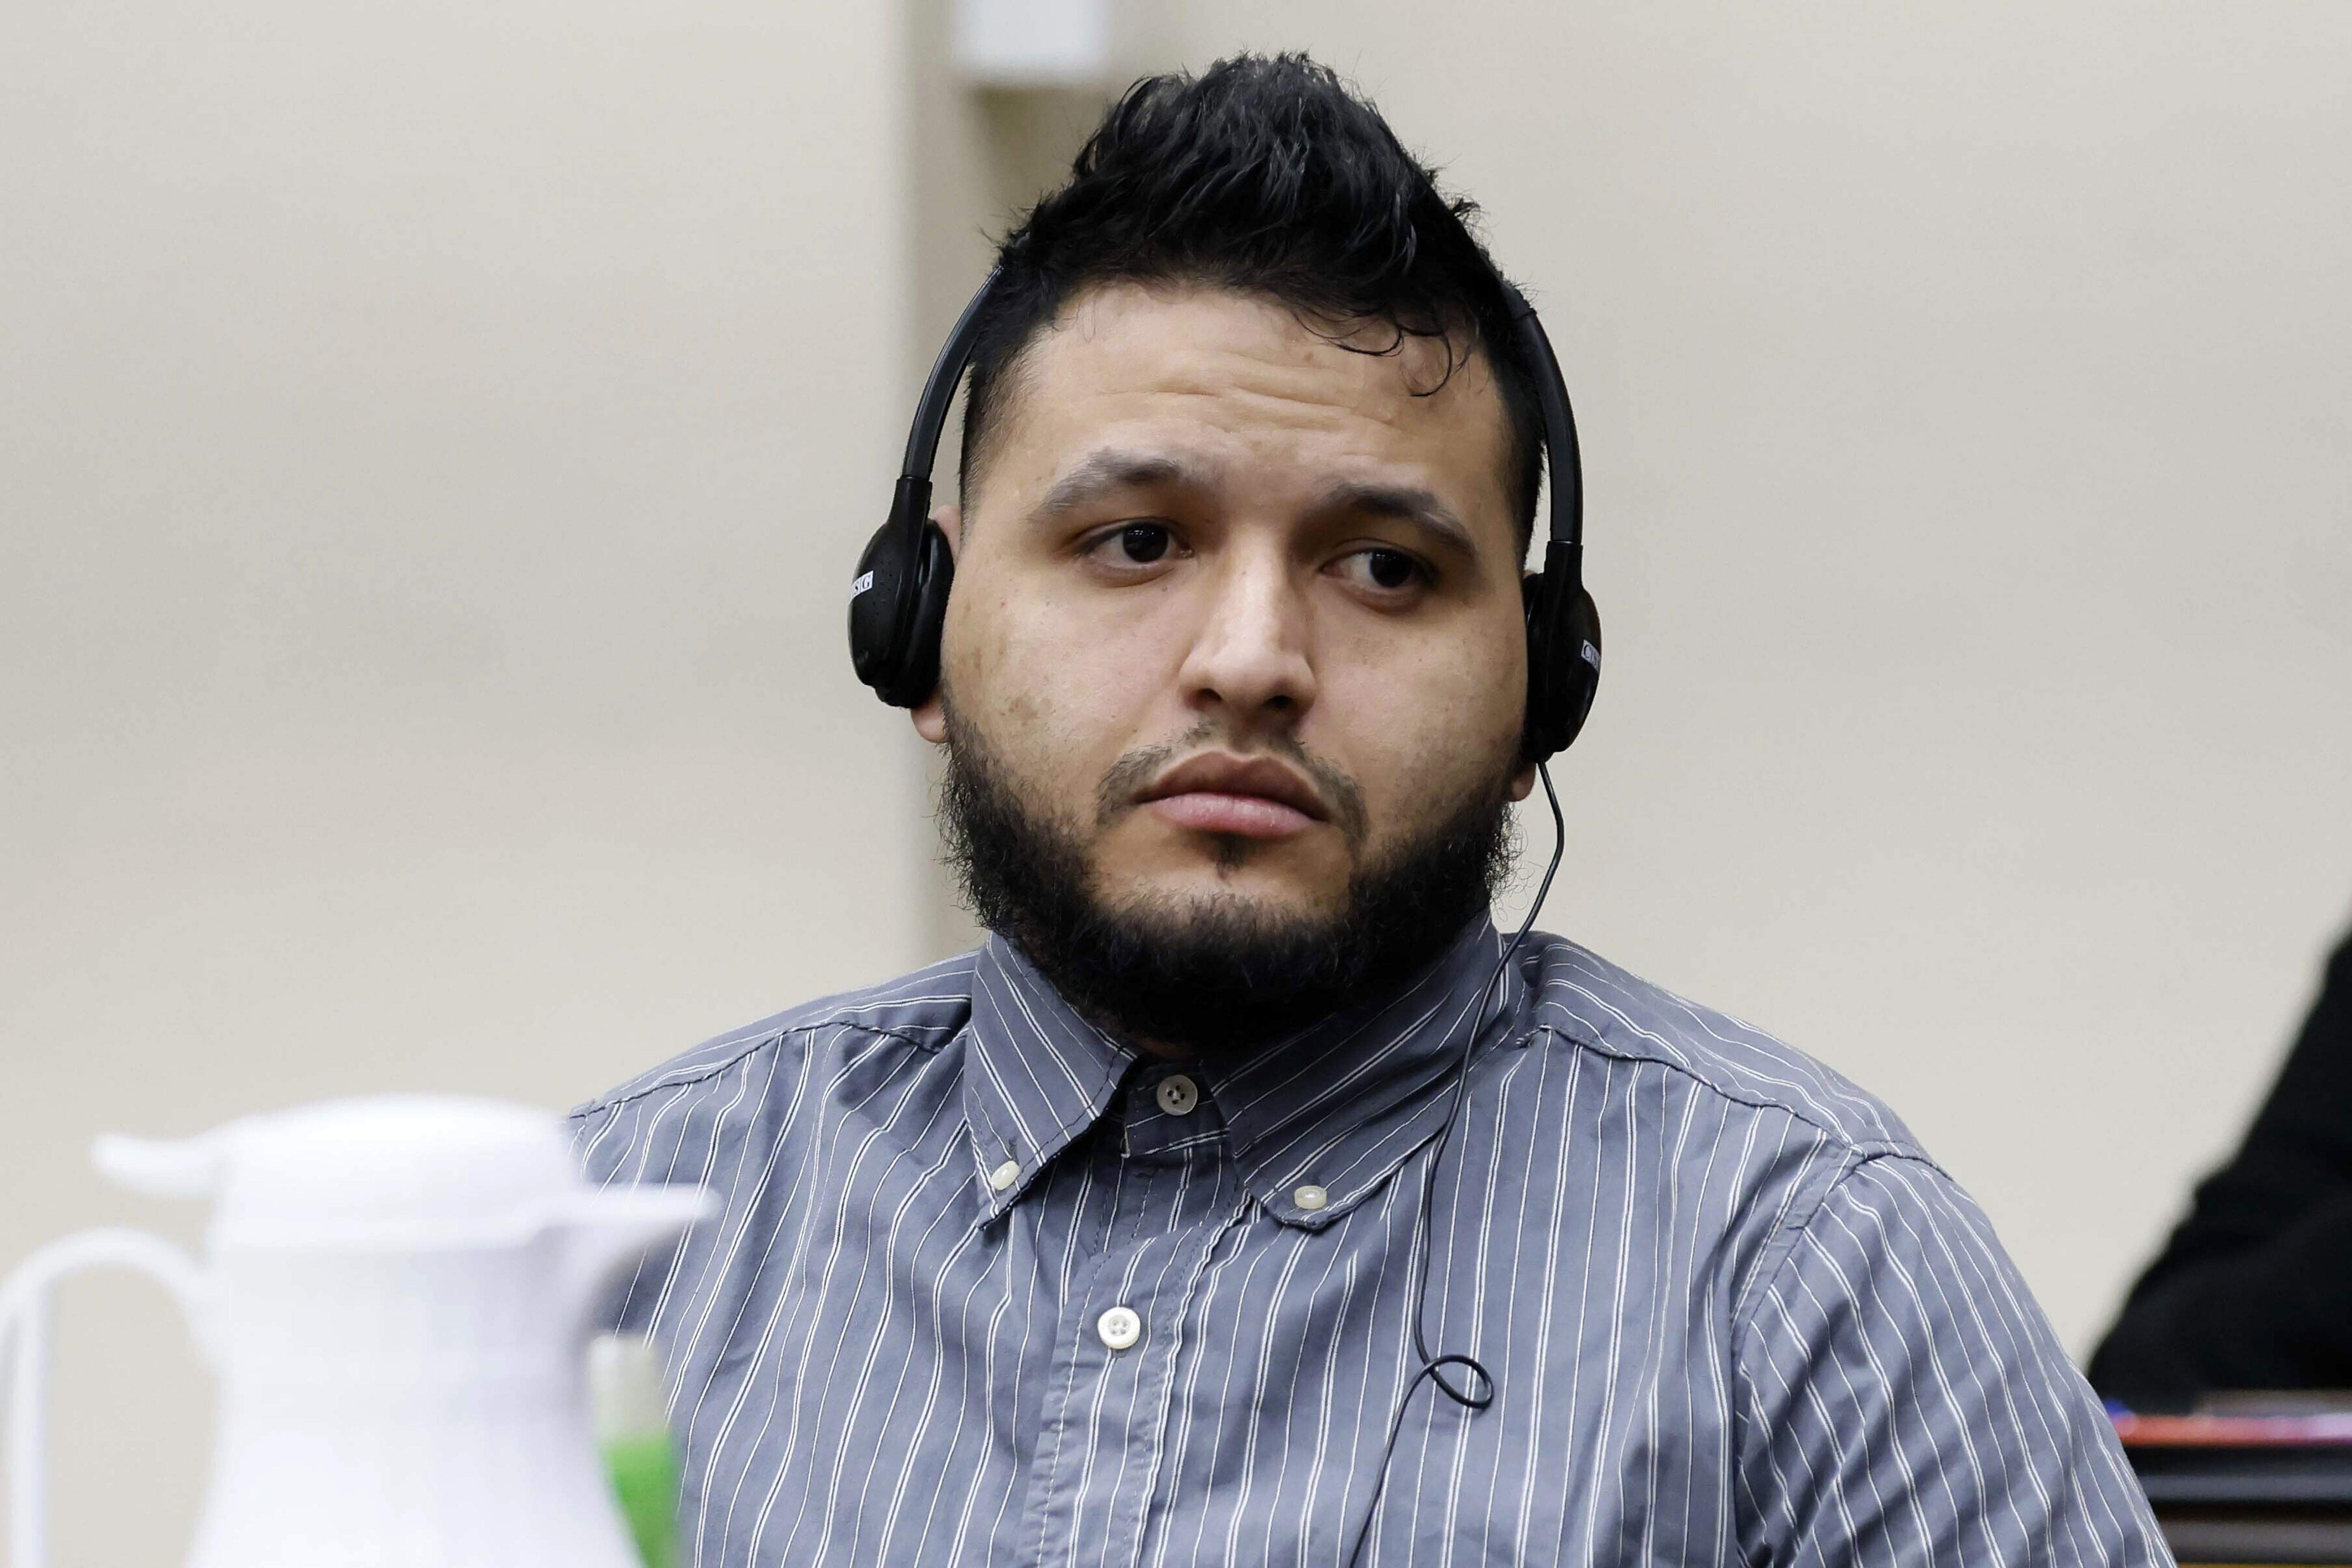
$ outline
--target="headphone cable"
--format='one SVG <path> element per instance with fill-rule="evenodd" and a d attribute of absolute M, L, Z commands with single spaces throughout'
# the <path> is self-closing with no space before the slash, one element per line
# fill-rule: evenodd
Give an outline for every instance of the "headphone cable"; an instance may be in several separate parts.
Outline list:
<path fill-rule="evenodd" d="M 1425 1322 L 1433 1244 L 1433 1207 L 1436 1176 L 1465 1103 L 1469 1056 L 1482 1030 L 1475 1024 L 1465 1032 L 1446 1114 L 1423 1176 L 1415 1237 L 1425 1243 L 1418 1252 L 1412 1319 L 1413 1348 L 1421 1362 L 1404 1388 L 1391 1420 L 1372 1496 L 1346 1562 L 1352 1568 L 1360 1562 L 1384 1490 L 1386 1478 L 1413 1394 L 1425 1379 L 1457 1405 L 1475 1413 L 1491 1406 L 1498 1387 L 1491 1373 L 1476 1357 L 1463 1354 L 1432 1354 Z M 1538 762 L 1538 770 L 1555 826 L 1555 848 L 1523 922 L 1504 950 L 1485 989 L 1494 990 L 1533 926 L 1560 863 L 1564 848 L 1564 817 L 1546 763 Z M 1459 1388 L 1445 1375 L 1450 1367 L 1466 1374 Z"/>

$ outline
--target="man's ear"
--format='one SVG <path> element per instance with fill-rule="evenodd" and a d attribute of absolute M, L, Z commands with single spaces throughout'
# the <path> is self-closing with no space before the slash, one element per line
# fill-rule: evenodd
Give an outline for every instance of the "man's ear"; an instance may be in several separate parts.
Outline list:
<path fill-rule="evenodd" d="M 934 745 L 945 743 L 946 721 L 939 689 L 936 685 L 931 694 L 909 710 L 911 722 L 918 735 Z M 931 519 L 944 537 L 951 561 L 960 555 L 961 518 L 960 505 L 952 501 L 942 503 L 932 511 Z"/>

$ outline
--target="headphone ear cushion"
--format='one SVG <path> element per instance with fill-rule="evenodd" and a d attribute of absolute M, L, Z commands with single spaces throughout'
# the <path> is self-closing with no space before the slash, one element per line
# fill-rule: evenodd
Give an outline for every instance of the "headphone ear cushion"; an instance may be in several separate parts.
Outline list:
<path fill-rule="evenodd" d="M 1549 620 L 1540 574 L 1530 574 L 1523 580 L 1527 679 L 1521 751 L 1524 758 L 1539 762 L 1552 753 L 1542 744 L 1549 727 L 1545 719 L 1550 711 L 1551 662 L 1549 656 Z"/>
<path fill-rule="evenodd" d="M 899 655 L 891 683 L 881 693 L 885 701 L 901 707 L 914 707 L 929 699 L 937 686 L 942 627 L 954 571 L 952 553 L 939 526 L 927 519 L 921 526 L 907 595 Z"/>
<path fill-rule="evenodd" d="M 1559 748 L 1565 750 L 1580 734 L 1597 694 L 1602 662 L 1602 628 L 1592 594 L 1580 588 L 1567 622 L 1566 634 L 1559 639 L 1559 668 L 1564 672 L 1559 696 L 1561 729 Z"/>
<path fill-rule="evenodd" d="M 1570 597 L 1545 580 L 1547 572 L 1528 582 L 1526 596 L 1528 672 L 1527 704 L 1521 753 L 1528 761 L 1541 762 L 1568 747 L 1580 732 L 1596 695 L 1601 660 L 1601 633 L 1597 607 L 1591 594 L 1579 587 Z"/>

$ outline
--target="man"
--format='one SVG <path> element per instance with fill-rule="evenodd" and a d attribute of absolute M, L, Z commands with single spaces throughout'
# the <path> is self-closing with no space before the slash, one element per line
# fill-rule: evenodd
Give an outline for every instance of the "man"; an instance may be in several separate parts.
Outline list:
<path fill-rule="evenodd" d="M 943 810 L 971 903 L 994 935 L 978 953 L 727 1034 L 577 1113 L 583 1157 L 604 1180 L 708 1183 L 726 1211 L 629 1286 L 619 1314 L 669 1358 L 687 1471 L 683 1527 L 703 1563 L 2147 1563 L 2164 1556 L 2105 1421 L 1972 1205 L 1877 1103 L 1794 1051 L 1547 936 L 1511 949 L 1486 920 L 1512 802 L 1532 789 L 1521 581 L 1546 420 L 1507 288 L 1430 176 L 1328 71 L 1292 57 L 1139 83 L 1006 245 L 976 326 L 959 506 L 935 515 L 953 563 L 934 682 L 896 692 L 950 763 Z"/>

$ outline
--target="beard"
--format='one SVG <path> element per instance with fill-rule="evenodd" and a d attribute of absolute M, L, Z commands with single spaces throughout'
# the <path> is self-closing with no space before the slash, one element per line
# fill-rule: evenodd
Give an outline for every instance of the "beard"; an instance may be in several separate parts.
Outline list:
<path fill-rule="evenodd" d="M 1097 896 L 1086 841 L 1072 826 L 1036 812 L 980 736 L 950 710 L 940 816 L 950 860 L 974 916 L 1013 944 L 1080 1015 L 1122 1041 L 1148 1040 L 1195 1055 L 1226 1057 L 1255 1049 L 1367 996 L 1369 988 L 1401 990 L 1485 911 L 1514 861 L 1507 774 L 1481 784 L 1438 822 L 1399 841 L 1352 874 L 1340 908 L 1327 915 L 1275 910 L 1238 894 L 1141 895 L 1110 904 Z M 1292 743 L 1277 748 L 1312 772 L 1341 806 L 1338 826 L 1358 846 L 1365 836 L 1360 798 L 1351 782 Z M 1118 781 L 1145 777 L 1175 748 L 1156 748 L 1121 760 L 1105 777 L 1097 825 L 1134 807 Z M 1258 847 L 1254 841 L 1219 834 L 1214 852 L 1221 867 L 1234 869 Z"/>

